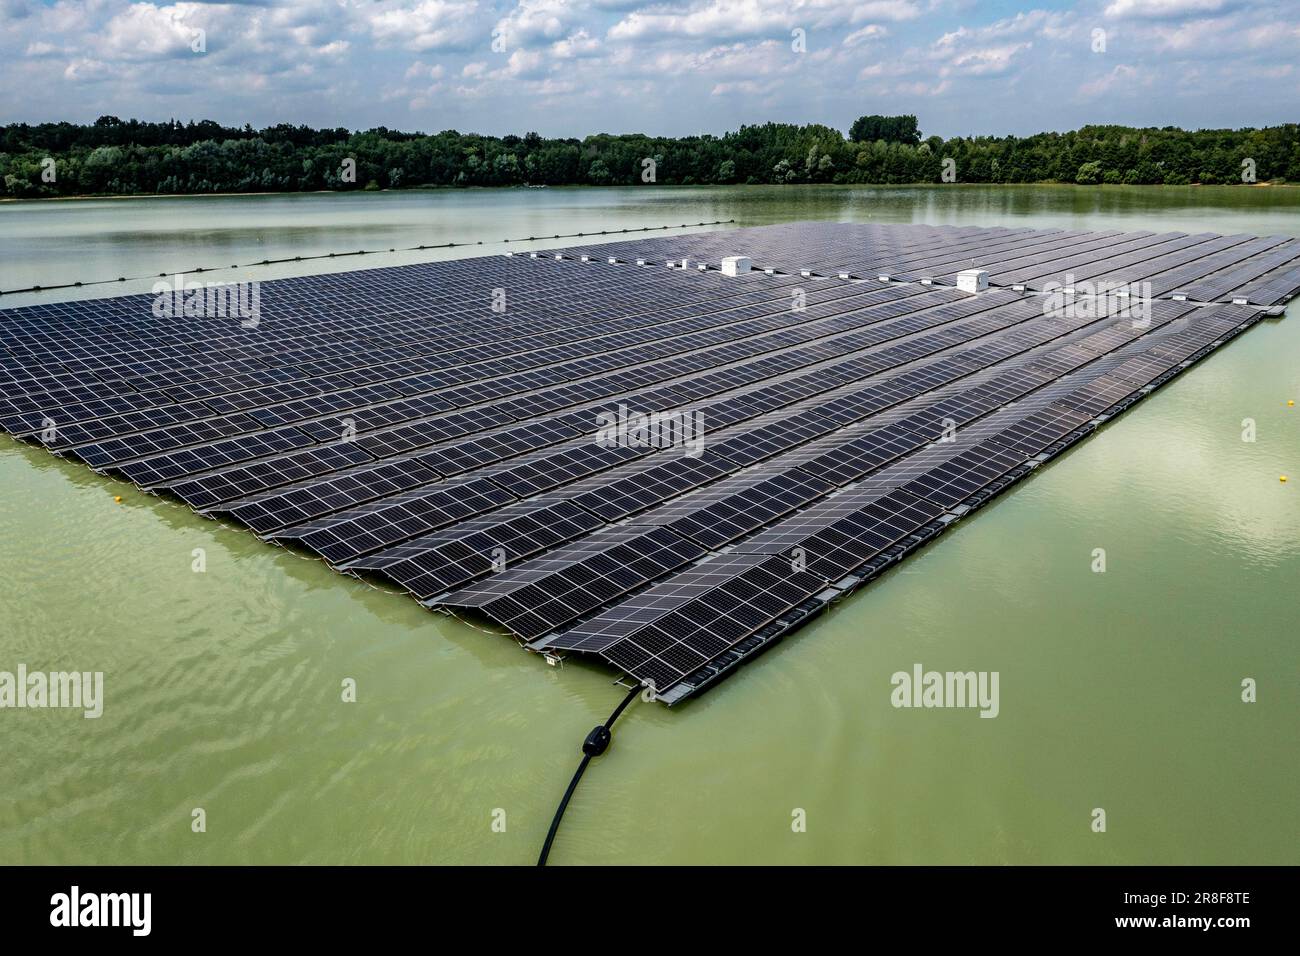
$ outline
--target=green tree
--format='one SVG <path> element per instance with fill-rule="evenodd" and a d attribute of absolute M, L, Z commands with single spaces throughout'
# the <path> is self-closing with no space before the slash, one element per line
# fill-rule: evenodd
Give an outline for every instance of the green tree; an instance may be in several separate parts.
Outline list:
<path fill-rule="evenodd" d="M 1080 165 L 1076 174 L 1075 181 L 1081 185 L 1095 185 L 1101 182 L 1102 176 L 1102 170 L 1101 163 L 1096 161 L 1090 161 Z"/>
<path fill-rule="evenodd" d="M 916 115 L 887 116 L 876 114 L 862 116 L 855 120 L 850 129 L 849 139 L 854 142 L 871 142 L 879 140 L 912 145 L 920 144 L 921 138 Z"/>
<path fill-rule="evenodd" d="M 427 134 L 379 128 L 361 131 L 282 124 L 257 130 L 248 125 L 230 128 L 209 120 L 148 122 L 105 115 L 87 126 L 62 122 L 0 126 L 0 193 L 11 198 L 85 194 L 182 193 L 356 189 L 372 181 L 392 189 L 419 186 L 507 186 L 519 184 L 639 184 L 645 159 L 654 158 L 658 184 L 796 182 L 908 183 L 939 182 L 945 159 L 955 161 L 960 181 L 1004 183 L 1041 182 L 1154 184 L 1191 182 L 1240 184 L 1245 160 L 1259 182 L 1300 181 L 1300 124 L 1264 128 L 1194 130 L 1099 125 L 1023 136 L 921 137 L 915 117 L 870 115 L 856 119 L 848 137 L 822 124 L 768 123 L 744 126 L 719 136 L 654 137 L 638 133 L 548 139 L 535 132 L 497 137 L 449 130 Z M 356 181 L 343 182 L 338 174 L 345 158 L 356 161 Z M 55 160 L 56 181 L 46 183 L 40 174 L 46 157 Z"/>

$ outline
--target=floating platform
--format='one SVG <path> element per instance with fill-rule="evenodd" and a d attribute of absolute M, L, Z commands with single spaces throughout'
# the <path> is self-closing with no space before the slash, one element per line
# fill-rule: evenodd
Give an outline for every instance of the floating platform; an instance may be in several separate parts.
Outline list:
<path fill-rule="evenodd" d="M 490 618 L 536 652 L 599 657 L 674 703 L 701 691 L 841 597 L 862 586 L 1300 291 L 1300 239 L 1269 237 L 800 223 L 261 282 L 256 322 L 228 316 L 160 316 L 153 294 L 0 310 L 0 427 L 14 436 L 248 528 L 263 539 L 312 552 L 343 573 L 387 579 L 427 605 Z M 958 273 L 985 273 L 963 289 Z"/>

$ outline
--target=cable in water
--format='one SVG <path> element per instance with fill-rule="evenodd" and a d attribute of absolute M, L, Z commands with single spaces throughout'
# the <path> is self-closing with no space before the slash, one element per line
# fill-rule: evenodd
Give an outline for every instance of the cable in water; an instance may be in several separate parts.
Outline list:
<path fill-rule="evenodd" d="M 614 723 L 636 696 L 642 692 L 642 686 L 634 686 L 605 722 L 592 729 L 582 744 L 583 757 L 556 811 L 536 866 L 545 866 L 563 815 L 578 784 L 592 758 L 604 753 L 612 739 L 611 730 Z"/>

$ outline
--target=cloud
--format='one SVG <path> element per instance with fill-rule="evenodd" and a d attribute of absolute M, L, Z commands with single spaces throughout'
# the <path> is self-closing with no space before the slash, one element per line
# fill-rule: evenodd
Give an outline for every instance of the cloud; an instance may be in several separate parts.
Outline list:
<path fill-rule="evenodd" d="M 185 3 L 159 7 L 151 3 L 136 3 L 111 18 L 105 26 L 101 41 L 102 52 L 111 58 L 132 59 L 163 59 L 195 55 L 192 46 L 202 36 L 206 47 L 207 19 L 203 14 L 211 12 L 199 4 Z"/>
<path fill-rule="evenodd" d="M 712 47 L 699 51 L 678 51 L 660 50 L 645 56 L 629 54 L 624 57 L 621 70 L 629 74 L 657 78 L 668 76 L 688 76 L 730 81 L 745 79 L 757 82 L 759 78 L 791 73 L 798 69 L 799 58 L 791 54 L 786 43 L 775 41 L 765 41 L 755 44 L 740 42 Z"/>
<path fill-rule="evenodd" d="M 681 14 L 657 7 L 634 11 L 609 29 L 609 38 L 617 40 L 635 41 L 679 37 L 714 40 L 785 36 L 794 28 L 818 28 L 882 20 L 903 21 L 919 17 L 922 12 L 921 4 L 909 0 L 867 0 L 863 3 L 844 0 L 806 0 L 792 4 L 773 0 L 709 0 Z"/>
<path fill-rule="evenodd" d="M 101 61 L 82 58 L 70 62 L 64 70 L 64 77 L 74 83 L 90 83 L 101 82 L 110 78 L 113 74 L 108 65 Z"/>
<path fill-rule="evenodd" d="M 1091 99 L 1118 92 L 1132 92 L 1149 82 L 1149 77 L 1136 67 L 1125 64 L 1120 64 L 1098 78 L 1082 83 L 1077 92 L 1082 97 Z"/>
<path fill-rule="evenodd" d="M 1220 11 L 1231 5 L 1227 0 L 1114 0 L 1104 10 L 1104 16 L 1115 18 L 1169 18 Z"/>
<path fill-rule="evenodd" d="M 590 36 L 584 28 L 561 40 L 557 41 L 550 47 L 552 55 L 559 59 L 569 59 L 579 57 L 592 57 L 598 55 L 602 49 L 600 41 Z"/>
<path fill-rule="evenodd" d="M 1032 41 L 993 45 L 973 46 L 962 43 L 946 42 L 951 39 L 951 35 L 942 39 L 939 44 L 940 58 L 944 62 L 940 73 L 945 76 L 953 74 L 972 76 L 1003 75 L 1015 64 L 1017 55 L 1032 48 Z"/>
<path fill-rule="evenodd" d="M 420 0 L 415 4 L 395 3 L 390 1 L 363 8 L 363 15 L 372 35 L 380 46 L 396 46 L 418 52 L 464 48 L 476 38 L 482 39 L 483 28 L 477 17 L 479 7 L 476 0 Z"/>
<path fill-rule="evenodd" d="M 209 117 L 233 125 L 288 122 L 359 128 L 462 129 L 501 132 L 536 129 L 548 135 L 583 135 L 592 131 L 721 132 L 745 123 L 817 121 L 846 128 L 861 112 L 917 113 L 924 130 L 941 134 L 1067 129 L 1092 122 L 1198 126 L 1265 125 L 1294 120 L 1298 70 L 1288 70 L 1300 37 L 1296 0 L 1065 0 L 994 19 L 994 5 L 967 0 L 429 0 L 258 0 L 220 3 L 156 0 L 0 0 L 0 88 L 23 93 L 0 99 L 0 122 L 88 121 L 103 113 L 152 119 Z M 1092 54 L 1089 33 L 1100 24 L 1108 31 L 1108 53 Z M 791 49 L 791 31 L 807 30 L 807 53 Z M 190 52 L 195 29 L 206 29 L 206 53 Z M 505 48 L 492 48 L 496 29 Z"/>
<path fill-rule="evenodd" d="M 429 65 L 417 59 L 408 67 L 403 76 L 405 80 L 441 79 L 445 71 L 441 64 Z"/>
<path fill-rule="evenodd" d="M 875 24 L 870 24 L 847 35 L 842 41 L 842 45 L 848 47 L 855 47 L 873 41 L 883 39 L 889 35 L 888 29 L 881 25 Z"/>
<path fill-rule="evenodd" d="M 1157 23 L 1138 28 L 1133 35 L 1145 43 L 1156 53 L 1207 59 L 1275 52 L 1284 56 L 1294 51 L 1295 45 L 1300 38 L 1300 23 L 1260 20 L 1252 16 L 1250 25 L 1237 25 L 1232 18 L 1199 19 L 1175 23 Z"/>
<path fill-rule="evenodd" d="M 504 72 L 511 78 L 538 78 L 544 75 L 547 69 L 546 59 L 542 53 L 536 51 L 520 50 L 515 50 L 510 55 Z"/>
<path fill-rule="evenodd" d="M 520 0 L 509 14 L 498 21 L 495 28 L 498 34 L 504 37 L 508 48 L 525 47 L 557 41 L 565 36 L 578 15 L 577 5 L 566 0 Z"/>
<path fill-rule="evenodd" d="M 962 26 L 939 37 L 924 54 L 924 58 L 935 65 L 941 77 L 960 76 L 976 77 L 1005 75 L 1023 59 L 1022 55 L 1033 49 L 1035 38 L 1057 41 L 1070 33 L 1069 18 L 1035 9 L 982 27 L 970 28 Z"/>

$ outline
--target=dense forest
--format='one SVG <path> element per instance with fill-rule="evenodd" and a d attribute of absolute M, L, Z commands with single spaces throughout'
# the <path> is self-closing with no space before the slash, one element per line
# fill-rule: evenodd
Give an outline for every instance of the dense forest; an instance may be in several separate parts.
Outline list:
<path fill-rule="evenodd" d="M 841 183 L 901 184 L 926 182 L 1128 184 L 1235 184 L 1245 182 L 1300 182 L 1300 124 L 1237 130 L 1197 130 L 1087 126 L 1071 132 L 999 137 L 923 137 L 914 116 L 863 116 L 853 123 L 848 137 L 828 126 L 766 123 L 715 136 L 662 137 L 599 134 L 580 139 L 548 139 L 534 133 L 498 137 L 448 131 L 432 134 L 404 133 L 381 127 L 362 132 L 280 125 L 263 129 L 225 127 L 211 121 L 151 123 L 105 116 L 90 125 L 62 123 L 0 125 L 0 196 L 24 198 L 65 195 L 293 191 L 447 186 L 696 184 Z"/>

